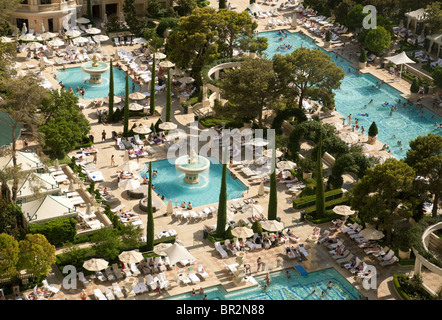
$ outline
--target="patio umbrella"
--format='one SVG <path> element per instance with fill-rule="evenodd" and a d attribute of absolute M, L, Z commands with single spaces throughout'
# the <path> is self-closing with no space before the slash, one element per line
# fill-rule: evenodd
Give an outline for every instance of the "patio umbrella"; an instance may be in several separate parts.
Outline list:
<path fill-rule="evenodd" d="M 139 165 L 137 162 L 129 161 L 128 161 L 119 165 L 118 168 L 122 171 L 128 171 L 130 172 L 134 170 L 138 169 Z"/>
<path fill-rule="evenodd" d="M 403 51 L 395 56 L 387 57 L 385 59 L 390 61 L 397 65 L 401 65 L 401 70 L 399 76 L 399 80 L 400 82 L 403 66 L 405 64 L 416 63 L 406 55 L 405 51 Z"/>
<path fill-rule="evenodd" d="M 160 60 L 166 58 L 166 55 L 165 54 L 160 52 L 157 52 L 154 54 L 155 58 L 155 59 L 159 59 Z"/>
<path fill-rule="evenodd" d="M 265 182 L 261 181 L 259 186 L 258 189 L 258 195 L 260 196 L 264 195 L 265 191 L 264 193 L 265 190 L 264 189 L 264 183 Z"/>
<path fill-rule="evenodd" d="M 344 142 L 349 143 L 355 143 L 359 141 L 359 137 L 358 134 L 351 132 L 343 132 L 345 133 L 341 133 L 339 136 Z"/>
<path fill-rule="evenodd" d="M 117 104 L 121 102 L 121 98 L 117 96 L 114 95 L 114 103 Z M 105 97 L 104 99 L 103 97 L 103 102 L 108 103 L 109 103 L 109 97 Z"/>
<path fill-rule="evenodd" d="M 191 77 L 180 77 L 176 79 L 178 80 L 176 81 L 180 81 L 178 82 L 186 84 L 191 83 L 195 81 L 196 80 Z"/>
<path fill-rule="evenodd" d="M 158 127 L 163 130 L 169 131 L 170 130 L 176 129 L 177 127 L 177 125 L 171 122 L 164 122 L 160 124 L 159 125 Z"/>
<path fill-rule="evenodd" d="M 367 144 L 363 144 L 362 147 L 362 152 L 368 152 L 373 150 L 375 148 L 371 145 Z"/>
<path fill-rule="evenodd" d="M 263 213 L 263 209 L 261 205 L 252 204 L 245 207 L 242 212 L 245 214 L 255 215 Z"/>
<path fill-rule="evenodd" d="M 90 271 L 99 271 L 104 269 L 108 266 L 108 262 L 106 260 L 102 259 L 93 258 L 93 259 L 88 260 L 83 263 L 83 268 Z"/>
<path fill-rule="evenodd" d="M 140 92 L 135 92 L 130 94 L 129 93 L 129 98 L 133 100 L 141 100 L 147 97 L 146 96 L 146 95 Z"/>
<path fill-rule="evenodd" d="M 272 150 L 270 149 L 265 149 L 263 153 L 265 157 L 272 157 Z M 276 150 L 275 154 L 277 159 L 278 158 L 281 157 L 283 154 L 280 150 Z"/>
<path fill-rule="evenodd" d="M 291 161 L 281 161 L 276 164 L 276 165 L 278 169 L 285 170 L 290 170 L 296 168 L 297 164 Z"/>
<path fill-rule="evenodd" d="M 45 29 L 44 23 L 42 21 L 41 26 L 41 33 L 45 33 L 46 30 Z"/>
<path fill-rule="evenodd" d="M 80 36 L 81 37 L 78 37 L 74 39 L 73 40 L 74 43 L 77 44 L 81 44 L 88 43 L 91 41 L 88 38 Z"/>
<path fill-rule="evenodd" d="M 8 43 L 13 41 L 12 38 L 6 37 L 7 36 L 2 36 L 0 39 L 0 41 L 4 43 Z"/>
<path fill-rule="evenodd" d="M 333 124 L 338 131 L 339 129 L 339 131 L 343 129 L 344 126 L 343 125 L 341 122 L 334 122 Z"/>
<path fill-rule="evenodd" d="M 144 259 L 143 255 L 140 252 L 132 250 L 130 251 L 124 251 L 118 255 L 120 261 L 126 263 L 137 263 Z"/>
<path fill-rule="evenodd" d="M 134 111 L 138 111 L 143 110 L 144 106 L 137 103 L 130 103 L 129 106 L 129 110 Z"/>
<path fill-rule="evenodd" d="M 136 38 L 134 39 L 133 39 L 132 43 L 135 44 L 145 44 L 149 42 L 146 39 L 142 38 Z"/>
<path fill-rule="evenodd" d="M 155 253 L 162 256 L 166 256 L 167 254 L 167 253 L 163 251 L 173 245 L 170 243 L 161 243 L 159 244 L 154 246 L 153 251 Z"/>
<path fill-rule="evenodd" d="M 50 44 L 52 46 L 56 47 L 63 46 L 65 44 L 64 41 L 58 39 L 55 39 L 51 40 L 47 43 Z"/>
<path fill-rule="evenodd" d="M 31 42 L 27 44 L 27 48 L 29 48 L 31 50 L 36 50 L 41 48 L 44 46 L 41 43 L 37 42 Z"/>
<path fill-rule="evenodd" d="M 147 134 L 151 132 L 151 129 L 144 124 L 140 126 L 138 126 L 132 130 L 135 131 L 133 132 L 140 134 Z"/>
<path fill-rule="evenodd" d="M 69 30 L 64 34 L 68 37 L 72 38 L 79 37 L 81 34 L 81 32 L 77 30 Z"/>
<path fill-rule="evenodd" d="M 247 238 L 248 238 L 254 235 L 254 233 L 252 229 L 245 227 L 237 227 L 233 229 L 232 228 L 231 232 L 233 236 L 244 239 Z"/>
<path fill-rule="evenodd" d="M 81 18 L 78 18 L 74 21 L 77 23 L 82 24 L 86 24 L 90 22 L 90 20 L 84 17 L 79 17 Z"/>
<path fill-rule="evenodd" d="M 57 34 L 52 32 L 45 32 L 40 35 L 40 37 L 41 39 L 46 40 L 54 38 L 58 35 Z"/>
<path fill-rule="evenodd" d="M 56 171 L 59 171 L 61 169 L 59 164 L 59 160 L 57 159 L 55 159 L 54 163 L 54 167 Z"/>
<path fill-rule="evenodd" d="M 284 224 L 275 220 L 265 220 L 267 221 L 262 221 L 261 224 L 262 228 L 268 231 L 270 231 L 274 232 L 282 230 L 284 228 Z"/>
<path fill-rule="evenodd" d="M 172 201 L 170 198 L 167 205 L 166 213 L 168 214 L 172 214 L 173 212 L 173 206 Z"/>
<path fill-rule="evenodd" d="M 339 215 L 348 216 L 348 215 L 352 215 L 356 212 L 349 207 L 350 206 L 342 205 L 338 205 L 333 208 L 333 212 Z"/>
<path fill-rule="evenodd" d="M 35 40 L 35 36 L 31 34 L 26 34 L 21 36 L 20 35 L 19 40 L 26 41 L 31 41 Z"/>
<path fill-rule="evenodd" d="M 369 240 L 378 240 L 383 238 L 384 236 L 383 232 L 373 228 L 368 228 L 361 230 L 359 233 L 360 235 Z"/>
<path fill-rule="evenodd" d="M 124 180 L 123 180 L 118 183 L 118 187 L 126 191 L 134 190 L 135 189 L 139 187 L 140 187 L 140 183 L 138 179 L 126 179 Z"/>
<path fill-rule="evenodd" d="M 252 139 L 248 144 L 255 145 L 253 146 L 260 147 L 267 146 L 269 143 L 266 139 L 258 138 L 254 138 L 256 139 Z"/>
<path fill-rule="evenodd" d="M 25 34 L 26 34 L 28 30 L 26 24 L 27 23 L 23 23 L 22 29 L 22 33 Z"/>
<path fill-rule="evenodd" d="M 168 255 L 170 261 L 170 265 L 176 265 L 177 262 L 184 260 L 196 260 L 189 252 L 185 247 L 180 245 L 176 243 L 175 243 L 162 251 Z"/>
<path fill-rule="evenodd" d="M 163 68 L 171 68 L 175 66 L 175 64 L 167 60 L 165 61 L 163 61 L 159 63 L 159 66 Z"/>
<path fill-rule="evenodd" d="M 85 30 L 86 33 L 91 34 L 97 34 L 101 33 L 101 30 L 97 28 L 91 27 L 93 28 L 89 28 Z"/>
<path fill-rule="evenodd" d="M 92 37 L 95 42 L 103 42 L 109 40 L 109 37 L 105 35 L 96 35 Z"/>
<path fill-rule="evenodd" d="M 89 214 L 90 216 L 92 212 L 91 208 L 91 204 L 89 203 L 88 203 L 86 209 L 86 213 L 87 217 Z"/>

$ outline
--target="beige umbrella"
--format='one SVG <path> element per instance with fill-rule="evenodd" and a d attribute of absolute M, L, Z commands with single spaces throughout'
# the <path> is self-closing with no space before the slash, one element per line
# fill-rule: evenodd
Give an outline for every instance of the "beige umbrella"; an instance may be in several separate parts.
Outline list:
<path fill-rule="evenodd" d="M 160 124 L 159 125 L 158 127 L 163 130 L 170 131 L 168 130 L 173 130 L 177 128 L 177 125 L 171 122 L 164 122 Z"/>
<path fill-rule="evenodd" d="M 352 215 L 356 212 L 349 207 L 350 206 L 342 205 L 338 205 L 333 208 L 333 212 L 339 215 L 348 216 L 348 215 Z"/>
<path fill-rule="evenodd" d="M 86 209 L 86 215 L 91 215 L 92 211 L 91 209 L 91 205 L 92 204 L 88 203 Z"/>
<path fill-rule="evenodd" d="M 73 40 L 74 43 L 77 44 L 84 44 L 90 42 L 90 40 L 88 38 L 81 36 L 79 37 L 78 37 L 74 39 Z"/>
<path fill-rule="evenodd" d="M 61 170 L 61 166 L 60 168 L 58 157 L 57 159 L 55 159 L 54 163 L 54 167 L 56 171 L 57 171 Z"/>
<path fill-rule="evenodd" d="M 138 126 L 132 130 L 136 133 L 143 134 L 147 134 L 151 132 L 151 129 L 144 124 L 140 126 Z"/>
<path fill-rule="evenodd" d="M 26 41 L 31 41 L 35 40 L 35 36 L 31 34 L 26 34 L 21 36 L 20 35 L 19 40 Z"/>
<path fill-rule="evenodd" d="M 175 64 L 167 60 L 165 61 L 163 61 L 159 63 L 159 66 L 163 68 L 171 68 L 175 66 Z"/>
<path fill-rule="evenodd" d="M 105 35 L 96 35 L 92 37 L 95 42 L 103 42 L 109 40 L 109 37 Z"/>
<path fill-rule="evenodd" d="M 296 163 L 295 163 L 291 161 L 281 161 L 276 164 L 277 168 L 283 170 L 288 170 L 296 168 Z"/>
<path fill-rule="evenodd" d="M 42 33 L 40 36 L 41 39 L 46 40 L 54 38 L 58 35 L 57 34 L 52 32 L 45 32 L 46 33 Z"/>
<path fill-rule="evenodd" d="M 175 243 L 162 251 L 168 255 L 170 261 L 170 265 L 176 265 L 177 262 L 184 260 L 196 260 L 189 252 L 185 247 L 180 245 L 176 243 Z"/>
<path fill-rule="evenodd" d="M 153 251 L 155 253 L 162 256 L 166 256 L 167 254 L 167 253 L 163 251 L 165 250 L 171 246 L 173 245 L 170 243 L 161 243 L 159 244 L 154 246 Z"/>
<path fill-rule="evenodd" d="M 134 39 L 133 39 L 132 43 L 135 44 L 145 44 L 149 42 L 146 39 L 142 38 L 136 38 Z"/>
<path fill-rule="evenodd" d="M 173 206 L 172 201 L 170 198 L 167 205 L 166 213 L 168 214 L 172 214 L 173 212 Z"/>
<path fill-rule="evenodd" d="M 263 213 L 263 209 L 261 205 L 251 204 L 244 208 L 242 212 L 246 214 L 255 215 Z"/>
<path fill-rule="evenodd" d="M 114 103 L 117 104 L 121 102 L 121 98 L 117 96 L 114 95 Z M 109 97 L 105 97 L 104 99 L 103 97 L 103 102 L 108 103 L 109 103 Z"/>
<path fill-rule="evenodd" d="M 264 156 L 267 157 L 272 157 L 272 151 L 271 149 L 267 149 L 263 151 Z M 279 150 L 276 150 L 275 154 L 277 159 L 278 158 L 280 157 L 284 154 Z"/>
<path fill-rule="evenodd" d="M 233 236 L 244 239 L 247 238 L 248 238 L 254 235 L 254 233 L 252 229 L 245 227 L 237 227 L 233 229 L 232 228 L 231 232 Z"/>
<path fill-rule="evenodd" d="M 265 192 L 264 189 L 264 183 L 265 182 L 261 181 L 259 186 L 258 189 L 258 194 L 259 196 L 263 196 Z"/>
<path fill-rule="evenodd" d="M 134 170 L 138 169 L 139 165 L 137 162 L 132 161 L 128 161 L 119 165 L 118 168 L 122 171 L 128 171 L 130 172 Z"/>
<path fill-rule="evenodd" d="M 85 30 L 86 33 L 91 34 L 97 34 L 101 33 L 101 30 L 97 28 L 91 27 L 93 28 L 89 28 Z"/>
<path fill-rule="evenodd" d="M 0 41 L 4 43 L 8 43 L 13 41 L 13 39 L 5 36 L 2 36 L 0 39 Z"/>
<path fill-rule="evenodd" d="M 124 191 L 128 191 L 133 190 L 139 187 L 140 187 L 140 181 L 137 179 L 127 179 L 123 180 L 118 183 L 118 187 L 124 190 Z"/>
<path fill-rule="evenodd" d="M 52 46 L 56 47 L 63 46 L 65 44 L 64 41 L 57 39 L 52 39 L 54 40 L 50 40 L 48 43 Z"/>
<path fill-rule="evenodd" d="M 378 240 L 383 238 L 384 236 L 383 232 L 380 231 L 376 229 L 371 228 L 367 228 L 362 230 L 359 232 L 360 235 L 369 240 Z"/>
<path fill-rule="evenodd" d="M 166 55 L 165 54 L 160 52 L 157 52 L 153 55 L 155 55 L 155 59 L 159 59 L 160 60 L 166 58 Z"/>
<path fill-rule="evenodd" d="M 104 269 L 107 268 L 108 264 L 108 262 L 103 259 L 100 259 L 95 258 L 88 260 L 83 263 L 83 268 L 90 271 L 99 271 Z"/>
<path fill-rule="evenodd" d="M 140 252 L 132 250 L 130 251 L 124 251 L 118 256 L 120 261 L 122 262 L 129 263 L 137 263 L 144 259 L 143 255 Z"/>
<path fill-rule="evenodd" d="M 357 133 L 349 132 L 343 132 L 345 133 L 341 133 L 339 136 L 344 142 L 349 143 L 357 143 L 359 141 L 359 137 Z"/>
<path fill-rule="evenodd" d="M 130 94 L 129 93 L 129 98 L 133 100 L 141 100 L 147 97 L 146 96 L 146 95 L 140 92 L 135 92 Z"/>
<path fill-rule="evenodd" d="M 134 111 L 138 111 L 143 110 L 144 106 L 137 103 L 130 103 L 129 106 L 129 110 Z"/>
<path fill-rule="evenodd" d="M 272 231 L 274 232 L 282 230 L 284 228 L 284 224 L 275 220 L 267 220 L 265 221 L 261 221 L 261 224 L 262 228 L 268 231 Z"/>
<path fill-rule="evenodd" d="M 66 31 L 65 35 L 68 37 L 75 38 L 75 37 L 79 37 L 81 34 L 81 32 L 77 30 L 70 30 Z"/>
<path fill-rule="evenodd" d="M 78 18 L 74 21 L 77 23 L 82 24 L 86 24 L 90 22 L 90 20 L 84 17 L 79 17 L 81 18 Z"/>
<path fill-rule="evenodd" d="M 195 81 L 196 80 L 191 77 L 181 77 L 176 79 L 181 83 L 188 84 L 186 83 L 191 83 Z"/>
<path fill-rule="evenodd" d="M 371 145 L 367 144 L 363 144 L 362 147 L 362 152 L 368 152 L 373 150 L 375 148 Z"/>
<path fill-rule="evenodd" d="M 72 179 L 70 179 L 70 183 L 68 189 L 69 192 L 73 192 L 75 191 L 74 180 Z"/>
<path fill-rule="evenodd" d="M 28 42 L 27 48 L 31 50 L 36 50 L 41 48 L 44 46 L 41 43 L 37 42 L 30 42 L 29 44 Z"/>

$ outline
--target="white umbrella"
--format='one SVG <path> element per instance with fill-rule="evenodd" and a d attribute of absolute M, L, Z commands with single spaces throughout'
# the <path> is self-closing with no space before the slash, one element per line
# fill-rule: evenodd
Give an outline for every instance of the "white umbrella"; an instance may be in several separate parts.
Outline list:
<path fill-rule="evenodd" d="M 118 255 L 119 259 L 121 262 L 130 263 L 137 263 L 144 259 L 143 255 L 140 252 L 132 250 L 130 251 L 124 251 Z"/>
<path fill-rule="evenodd" d="M 334 122 L 333 124 L 338 131 L 339 129 L 339 131 L 343 129 L 344 127 L 342 123 L 340 122 Z"/>
<path fill-rule="evenodd" d="M 74 182 L 73 179 L 70 179 L 70 183 L 68 189 L 69 192 L 74 192 L 75 190 Z"/>
<path fill-rule="evenodd" d="M 89 43 L 91 41 L 88 38 L 80 36 L 81 37 L 78 37 L 74 39 L 73 40 L 74 43 L 77 44 L 85 43 Z"/>
<path fill-rule="evenodd" d="M 270 143 L 265 139 L 260 138 L 256 138 L 247 143 L 258 147 L 260 147 L 266 146 Z"/>
<path fill-rule="evenodd" d="M 123 180 L 118 183 L 118 187 L 126 191 L 126 190 L 128 191 L 133 190 L 139 187 L 140 187 L 140 183 L 138 179 L 127 179 Z"/>
<path fill-rule="evenodd" d="M 387 57 L 385 59 L 390 61 L 397 65 L 401 65 L 401 71 L 399 76 L 399 80 L 401 79 L 402 69 L 404 64 L 415 63 L 415 62 L 406 55 L 405 51 L 403 51 L 395 56 Z"/>
<path fill-rule="evenodd" d="M 121 102 L 121 98 L 117 96 L 114 95 L 114 103 L 117 104 Z M 105 97 L 104 99 L 103 97 L 103 102 L 108 103 L 109 103 L 109 97 Z"/>
<path fill-rule="evenodd" d="M 357 143 L 359 141 L 359 137 L 357 133 L 349 132 L 343 132 L 345 133 L 341 133 L 339 136 L 344 142 L 349 143 Z"/>
<path fill-rule="evenodd" d="M 47 43 L 50 44 L 52 46 L 56 47 L 63 46 L 65 44 L 64 41 L 58 39 L 55 39 L 51 40 Z"/>
<path fill-rule="evenodd" d="M 141 100 L 147 97 L 146 96 L 146 95 L 140 92 L 135 92 L 130 94 L 129 93 L 129 98 L 133 100 Z"/>
<path fill-rule="evenodd" d="M 138 111 L 143 110 L 144 106 L 137 103 L 130 103 L 129 106 L 129 110 L 134 111 Z"/>
<path fill-rule="evenodd" d="M 265 192 L 264 187 L 264 183 L 265 182 L 261 181 L 259 186 L 258 189 L 258 195 L 260 196 L 264 195 Z"/>
<path fill-rule="evenodd" d="M 26 24 L 27 23 L 23 23 L 22 29 L 22 33 L 25 34 L 26 34 L 28 30 Z"/>
<path fill-rule="evenodd" d="M 105 35 L 96 35 L 92 37 L 95 42 L 103 42 L 109 40 L 109 37 Z"/>
<path fill-rule="evenodd" d="M 265 149 L 263 153 L 265 157 L 272 157 L 272 150 L 270 149 Z M 278 158 L 282 156 L 283 154 L 280 150 L 276 150 L 275 154 L 276 158 Z"/>
<path fill-rule="evenodd" d="M 159 59 L 160 60 L 166 58 L 166 55 L 165 54 L 160 52 L 157 52 L 154 54 L 155 58 L 155 59 Z"/>
<path fill-rule="evenodd" d="M 375 148 L 371 145 L 367 144 L 363 144 L 362 147 L 362 152 L 368 152 L 373 150 Z"/>
<path fill-rule="evenodd" d="M 261 224 L 262 228 L 268 231 L 272 231 L 274 232 L 282 230 L 284 228 L 284 224 L 275 220 L 267 220 L 265 221 L 261 221 Z"/>
<path fill-rule="evenodd" d="M 247 206 L 241 211 L 245 214 L 255 215 L 263 213 L 263 209 L 261 205 L 253 204 Z"/>
<path fill-rule="evenodd" d="M 181 83 L 182 83 L 186 84 L 191 83 L 195 81 L 196 80 L 191 77 L 178 77 L 177 80 L 178 81 Z"/>
<path fill-rule="evenodd" d="M 79 17 L 81 18 L 78 18 L 74 21 L 77 23 L 82 24 L 86 24 L 90 22 L 90 20 L 84 17 Z"/>
<path fill-rule="evenodd" d="M 65 35 L 68 37 L 75 38 L 75 37 L 79 37 L 81 34 L 81 32 L 77 30 L 70 30 L 66 31 Z"/>
<path fill-rule="evenodd" d="M 54 167 L 56 171 L 62 170 L 61 169 L 59 163 L 58 157 L 57 159 L 55 159 L 54 163 Z"/>
<path fill-rule="evenodd" d="M 173 213 L 173 206 L 172 201 L 170 198 L 167 205 L 166 213 L 171 214 Z"/>
<path fill-rule="evenodd" d="M 45 33 L 46 30 L 45 29 L 44 23 L 42 21 L 41 26 L 41 33 Z"/>
<path fill-rule="evenodd" d="M 159 125 L 158 127 L 163 130 L 169 131 L 170 130 L 176 129 L 177 127 L 177 125 L 171 122 L 164 122 L 160 124 Z"/>
<path fill-rule="evenodd" d="M 276 165 L 278 169 L 285 170 L 290 170 L 296 168 L 297 164 L 291 161 L 281 161 L 276 164 Z"/>
<path fill-rule="evenodd" d="M 138 169 L 139 165 L 137 162 L 129 161 L 128 161 L 119 165 L 118 168 L 122 171 L 128 171 L 130 172 L 134 170 Z"/>
<path fill-rule="evenodd" d="M 83 263 L 83 268 L 90 271 L 99 271 L 104 269 L 108 266 L 108 262 L 106 260 L 102 259 L 93 258 L 93 259 L 88 260 Z"/>
<path fill-rule="evenodd" d="M 185 247 L 180 245 L 176 243 L 175 243 L 162 251 L 168 255 L 170 261 L 170 265 L 176 265 L 177 262 L 184 260 L 196 260 L 189 252 Z"/>
<path fill-rule="evenodd" d="M 97 28 L 91 27 L 93 28 L 89 28 L 85 30 L 86 33 L 91 34 L 97 34 L 101 33 L 101 30 Z"/>
<path fill-rule="evenodd" d="M 26 41 L 31 41 L 35 40 L 35 36 L 31 34 L 26 34 L 21 36 L 20 35 L 19 40 Z"/>
<path fill-rule="evenodd" d="M 245 227 L 237 227 L 233 229 L 232 228 L 231 232 L 233 236 L 244 239 L 247 238 L 248 238 L 254 235 L 254 231 L 252 229 Z"/>
<path fill-rule="evenodd" d="M 343 215 L 345 216 L 352 215 L 356 212 L 349 207 L 350 206 L 342 205 L 338 205 L 333 208 L 333 212 L 339 215 Z"/>
<path fill-rule="evenodd" d="M 41 48 L 44 46 L 41 43 L 37 42 L 31 42 L 27 44 L 27 48 L 29 48 L 31 50 L 36 50 Z"/>
<path fill-rule="evenodd" d="M 91 205 L 92 204 L 88 203 L 86 209 L 86 214 L 87 216 L 91 215 L 92 211 L 91 210 Z"/>
<path fill-rule="evenodd" d="M 142 38 L 136 38 L 134 39 L 133 39 L 132 43 L 135 44 L 145 44 L 149 42 L 146 39 Z"/>
<path fill-rule="evenodd" d="M 45 32 L 46 33 L 42 33 L 40 36 L 41 39 L 46 40 L 54 38 L 58 35 L 57 34 L 52 32 Z"/>
<path fill-rule="evenodd" d="M 7 36 L 2 36 L 0 39 L 0 41 L 4 43 L 8 43 L 13 41 L 12 38 L 6 37 Z"/>
<path fill-rule="evenodd" d="M 371 228 L 368 228 L 361 230 L 359 233 L 361 236 L 369 240 L 378 240 L 383 238 L 384 236 L 383 232 L 380 231 L 376 229 Z"/>
<path fill-rule="evenodd" d="M 159 244 L 154 246 L 153 251 L 155 253 L 162 256 L 166 256 L 167 254 L 167 253 L 163 251 L 173 245 L 170 243 L 161 243 Z"/>
<path fill-rule="evenodd" d="M 160 67 L 165 68 L 171 68 L 175 66 L 175 64 L 170 61 L 166 60 L 159 63 L 159 65 Z"/>
<path fill-rule="evenodd" d="M 144 124 L 140 126 L 138 126 L 132 130 L 136 133 L 143 134 L 147 134 L 151 132 L 151 129 L 145 125 Z"/>

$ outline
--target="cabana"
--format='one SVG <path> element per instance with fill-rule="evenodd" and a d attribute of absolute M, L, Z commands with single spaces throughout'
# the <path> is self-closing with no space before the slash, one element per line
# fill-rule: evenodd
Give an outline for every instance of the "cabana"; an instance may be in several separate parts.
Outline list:
<path fill-rule="evenodd" d="M 442 45 L 442 34 L 434 34 L 432 35 L 428 35 L 425 37 L 429 40 L 430 40 L 428 48 L 428 52 L 431 52 L 433 47 L 433 45 L 437 48 L 437 52 L 436 57 L 440 59 L 440 55 L 441 51 L 440 49 Z"/>
<path fill-rule="evenodd" d="M 23 180 L 19 184 L 17 192 L 17 199 L 22 202 L 26 202 L 39 196 L 47 194 L 56 194 L 61 190 L 57 181 L 53 178 L 51 174 L 47 173 L 38 173 L 32 172 Z M 8 181 L 8 185 L 12 186 L 12 180 Z"/>
<path fill-rule="evenodd" d="M 402 52 L 394 56 L 388 57 L 385 59 L 395 64 L 396 65 L 401 65 L 401 71 L 399 76 L 399 80 L 400 82 L 402 72 L 403 64 L 412 63 L 416 63 L 406 55 L 405 51 Z"/>
<path fill-rule="evenodd" d="M 31 170 L 44 169 L 45 167 L 44 163 L 41 161 L 36 153 L 29 152 L 25 152 L 17 151 L 16 154 L 17 160 L 17 164 L 21 164 L 21 170 L 24 171 Z M 3 170 L 13 166 L 13 161 L 12 156 L 8 155 L 9 156 L 0 158 L 0 168 Z"/>
<path fill-rule="evenodd" d="M 417 26 L 419 22 L 423 22 L 423 21 L 425 14 L 425 9 L 423 8 L 419 9 L 417 9 L 417 10 L 405 13 L 405 15 L 407 18 L 407 29 L 413 28 L 412 29 L 415 34 L 416 32 Z"/>

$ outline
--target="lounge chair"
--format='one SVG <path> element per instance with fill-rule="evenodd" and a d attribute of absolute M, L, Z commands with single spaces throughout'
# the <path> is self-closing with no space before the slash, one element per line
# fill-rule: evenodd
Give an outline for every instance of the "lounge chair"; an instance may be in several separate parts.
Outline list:
<path fill-rule="evenodd" d="M 130 265 L 130 269 L 133 275 L 133 276 L 137 276 L 140 275 L 141 272 L 140 271 L 136 265 L 135 263 L 131 263 Z"/>
<path fill-rule="evenodd" d="M 103 293 L 100 289 L 94 289 L 93 291 L 95 299 L 98 300 L 107 300 L 106 296 Z"/>
<path fill-rule="evenodd" d="M 337 260 L 347 257 L 351 252 L 347 249 L 341 254 L 336 254 L 332 256 L 333 259 Z"/>
<path fill-rule="evenodd" d="M 178 275 L 178 283 L 188 284 L 192 283 L 191 279 L 181 270 Z"/>
<path fill-rule="evenodd" d="M 98 271 L 94 274 L 96 274 L 96 278 L 102 282 L 106 281 L 107 279 L 101 271 Z"/>
<path fill-rule="evenodd" d="M 390 250 L 386 255 L 378 257 L 378 260 L 381 262 L 390 260 L 394 255 L 395 254 L 393 250 L 390 249 Z"/>
<path fill-rule="evenodd" d="M 222 258 L 228 258 L 228 254 L 227 253 L 222 247 L 220 243 L 221 242 L 215 242 L 215 249 L 220 253 Z"/>
<path fill-rule="evenodd" d="M 199 264 L 197 267 L 197 275 L 201 277 L 200 278 L 204 280 L 208 278 L 209 277 L 208 273 L 204 270 L 204 268 L 202 264 Z"/>
<path fill-rule="evenodd" d="M 53 286 L 49 285 L 47 279 L 44 279 L 42 282 L 43 286 L 42 286 L 44 290 L 51 292 L 53 294 L 57 294 L 55 293 L 59 292 L 59 289 Z"/>
<path fill-rule="evenodd" d="M 78 272 L 78 277 L 80 282 L 86 287 L 90 284 L 90 281 L 86 279 L 83 272 Z"/>
<path fill-rule="evenodd" d="M 394 255 L 391 259 L 380 262 L 380 265 L 383 266 L 388 266 L 393 264 L 398 261 L 400 260 L 395 256 Z"/>
<path fill-rule="evenodd" d="M 121 138 L 117 138 L 116 145 L 120 150 L 122 150 L 126 149 L 124 144 L 122 142 Z"/>
<path fill-rule="evenodd" d="M 158 274 L 158 276 L 160 283 L 160 287 L 163 288 L 167 288 L 171 285 L 170 284 L 169 280 L 167 280 L 164 272 L 162 272 Z"/>
<path fill-rule="evenodd" d="M 234 255 L 236 254 L 237 250 L 234 245 L 233 248 L 229 248 L 230 242 L 230 240 L 228 239 L 225 240 L 225 245 L 227 249 L 228 250 Z"/>
<path fill-rule="evenodd" d="M 195 284 L 199 282 L 201 282 L 200 278 L 199 278 L 191 266 L 190 268 L 189 266 L 188 271 L 188 276 L 193 284 Z"/>
<path fill-rule="evenodd" d="M 353 231 L 359 226 L 356 222 L 354 223 L 348 227 L 342 229 L 341 231 L 344 233 L 346 233 L 350 231 Z"/>
<path fill-rule="evenodd" d="M 151 274 L 147 274 L 149 275 L 145 275 L 147 276 L 145 277 L 147 286 L 153 291 L 156 289 L 156 284 Z"/>
<path fill-rule="evenodd" d="M 126 277 L 128 277 L 132 276 L 132 273 L 129 268 L 127 264 L 126 263 L 123 264 L 124 266 L 125 267 L 121 270 L 125 273 Z"/>
<path fill-rule="evenodd" d="M 341 265 L 343 264 L 347 264 L 348 263 L 355 257 L 354 254 L 350 253 L 349 255 L 343 258 L 337 259 L 336 262 Z"/>
<path fill-rule="evenodd" d="M 134 287 L 134 292 L 135 294 L 139 294 L 144 293 L 149 291 L 149 290 L 144 280 L 143 276 L 139 276 L 138 278 L 138 282 Z"/>
<path fill-rule="evenodd" d="M 160 256 L 156 256 L 158 257 L 155 257 L 155 263 L 160 272 L 166 271 L 167 269 L 167 268 L 164 263 L 161 257 Z"/>
<path fill-rule="evenodd" d="M 105 270 L 105 272 L 106 276 L 109 281 L 113 281 L 117 279 L 116 278 L 113 272 L 110 267 L 107 267 Z"/>
<path fill-rule="evenodd" d="M 309 255 L 308 251 L 305 249 L 304 244 L 299 244 L 299 248 L 298 249 L 303 256 L 306 257 Z"/>
<path fill-rule="evenodd" d="M 329 230 L 325 230 L 323 234 L 319 237 L 318 242 L 319 243 L 321 244 L 328 239 L 330 232 Z"/>
<path fill-rule="evenodd" d="M 337 246 L 341 246 L 343 244 L 341 240 L 339 240 L 335 243 L 334 243 L 327 245 L 327 248 L 331 250 L 336 248 Z"/>
<path fill-rule="evenodd" d="M 138 134 L 136 135 L 134 135 L 134 139 L 136 144 L 140 145 L 144 145 L 144 143 L 140 138 Z"/>
<path fill-rule="evenodd" d="M 110 288 L 106 288 L 105 291 L 105 295 L 108 301 L 109 300 L 115 300 L 115 297 L 111 289 Z"/>
<path fill-rule="evenodd" d="M 227 265 L 224 261 L 223 264 L 226 270 L 232 272 L 230 273 L 234 273 L 237 271 L 237 267 L 240 265 L 238 263 L 234 263 L 229 265 Z"/>
<path fill-rule="evenodd" d="M 124 295 L 122 291 L 117 282 L 115 282 L 112 284 L 113 290 L 113 292 L 117 299 L 124 298 Z"/>

